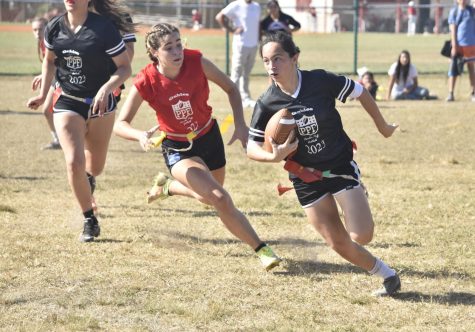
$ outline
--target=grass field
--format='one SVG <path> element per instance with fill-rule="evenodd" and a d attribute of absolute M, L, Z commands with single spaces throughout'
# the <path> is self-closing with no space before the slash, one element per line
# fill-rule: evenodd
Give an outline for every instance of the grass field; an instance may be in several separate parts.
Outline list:
<path fill-rule="evenodd" d="M 468 78 L 464 75 L 456 91 L 457 101 L 448 105 L 443 101 L 446 91 L 446 62 L 437 52 L 445 36 L 410 37 L 381 34 L 360 35 L 362 63 L 379 73 L 375 78 L 384 87 L 388 78 L 383 75 L 400 50 L 407 47 L 413 54 L 413 60 L 423 73 L 418 81 L 443 99 L 423 102 L 378 102 L 388 121 L 400 123 L 401 129 L 389 140 L 380 136 L 368 116 L 355 101 L 338 105 L 347 132 L 358 144 L 359 150 L 355 157 L 361 168 L 376 223 L 375 237 L 368 249 L 394 267 L 402 277 L 402 292 L 394 298 L 372 298 L 369 293 L 380 286 L 380 281 L 346 262 L 329 248 L 307 222 L 293 192 L 278 197 L 276 183 L 289 184 L 282 167 L 249 161 L 238 143 L 227 147 L 227 186 L 236 204 L 248 217 L 258 232 L 286 261 L 272 273 L 264 273 L 252 251 L 227 233 L 214 212 L 188 199 L 174 197 L 151 205 L 145 204 L 145 194 L 156 172 L 166 168 L 159 152 L 143 153 L 138 144 L 113 137 L 105 171 L 98 179 L 97 197 L 103 233 L 96 242 L 85 245 L 77 241 L 82 225 L 82 217 L 67 184 L 63 155 L 60 151 L 39 151 L 50 138 L 43 116 L 25 108 L 26 99 L 33 94 L 29 87 L 33 73 L 40 72 L 31 32 L 1 32 L 0 85 L 0 198 L 0 331 L 7 331 L 299 331 L 475 331 L 475 258 L 474 254 L 475 188 L 474 104 L 469 101 Z M 295 35 L 302 50 L 301 68 L 323 67 L 339 72 L 352 72 L 352 35 Z M 206 56 L 223 66 L 223 36 L 186 33 L 188 47 L 202 49 Z M 220 122 L 230 113 L 224 94 L 211 85 L 212 93 L 210 102 Z M 251 84 L 255 97 L 264 91 L 267 80 L 258 59 Z M 153 112 L 144 105 L 134 123 L 141 128 L 149 128 L 154 122 Z M 146 62 L 141 35 L 136 49 L 135 74 Z"/>

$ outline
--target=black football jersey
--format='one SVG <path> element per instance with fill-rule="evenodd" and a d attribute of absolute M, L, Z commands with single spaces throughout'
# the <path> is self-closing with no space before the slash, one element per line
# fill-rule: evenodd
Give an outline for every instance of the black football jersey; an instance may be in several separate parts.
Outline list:
<path fill-rule="evenodd" d="M 62 89 L 67 93 L 79 97 L 94 97 L 102 85 L 110 79 L 110 58 L 117 56 L 126 50 L 122 37 L 112 21 L 105 17 L 91 12 L 89 12 L 86 20 L 81 28 L 75 33 L 68 28 L 65 21 L 65 14 L 54 18 L 48 23 L 45 32 L 45 44 L 47 48 L 55 53 L 56 57 L 55 63 L 57 68 L 56 73 L 56 78 Z"/>
<path fill-rule="evenodd" d="M 267 90 L 257 101 L 250 125 L 249 139 L 259 142 L 264 142 L 264 133 L 267 124 L 272 115 L 283 108 L 288 108 L 297 123 L 297 136 L 299 141 L 298 148 L 292 159 L 304 166 L 311 167 L 322 170 L 329 170 L 351 160 L 353 156 L 352 145 L 351 141 L 343 129 L 341 118 L 335 106 L 335 100 L 337 99 L 344 103 L 353 90 L 355 85 L 354 81 L 344 76 L 338 75 L 322 70 L 315 70 L 311 71 L 300 71 L 301 77 L 301 85 L 296 99 L 282 92 L 276 84 L 272 84 Z"/>

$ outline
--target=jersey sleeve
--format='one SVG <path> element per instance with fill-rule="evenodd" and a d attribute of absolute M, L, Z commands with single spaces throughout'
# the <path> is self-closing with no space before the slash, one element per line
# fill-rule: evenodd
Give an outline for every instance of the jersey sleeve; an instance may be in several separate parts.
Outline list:
<path fill-rule="evenodd" d="M 407 76 L 414 78 L 418 76 L 418 72 L 416 67 L 412 64 L 411 63 L 409 70 L 409 75 Z"/>
<path fill-rule="evenodd" d="M 110 22 L 105 25 L 103 34 L 104 38 L 105 46 L 106 53 L 111 57 L 117 56 L 126 50 L 124 42 L 119 32 L 113 24 Z"/>
<path fill-rule="evenodd" d="M 134 33 L 127 33 L 122 35 L 122 40 L 123 38 L 124 43 L 131 43 L 131 42 L 135 43 L 137 41 L 136 36 Z"/>
<path fill-rule="evenodd" d="M 266 112 L 263 106 L 259 100 L 258 100 L 252 116 L 251 122 L 249 128 L 249 140 L 263 143 L 264 141 L 265 128 L 272 115 L 270 112 Z"/>
<path fill-rule="evenodd" d="M 448 17 L 448 22 L 449 26 L 451 24 L 455 24 L 456 20 L 456 16 L 457 8 L 455 7 L 451 9 L 449 14 Z"/>
<path fill-rule="evenodd" d="M 235 20 L 236 16 L 236 11 L 237 1 L 232 1 L 234 2 L 229 3 L 226 7 L 222 9 L 222 13 L 226 16 L 233 21 Z"/>
<path fill-rule="evenodd" d="M 62 16 L 59 16 L 54 18 L 49 21 L 45 28 L 44 40 L 44 44 L 47 49 L 52 50 L 53 50 L 53 43 L 56 32 L 59 22 L 59 21 Z"/>
<path fill-rule="evenodd" d="M 396 73 L 396 71 L 397 63 L 393 63 L 390 67 L 388 71 L 388 75 L 391 76 L 395 75 Z"/>
<path fill-rule="evenodd" d="M 326 76 L 325 80 L 329 89 L 329 93 L 336 99 L 344 103 L 345 103 L 347 98 L 349 97 L 353 90 L 355 86 L 355 82 L 351 79 L 347 77 L 342 75 L 337 75 L 326 71 Z"/>
<path fill-rule="evenodd" d="M 125 44 L 126 43 L 135 42 L 137 41 L 135 33 L 122 33 L 122 38 Z M 125 17 L 125 20 L 129 23 L 133 23 L 133 21 L 130 15 L 131 14 L 126 13 L 124 17 Z"/>
<path fill-rule="evenodd" d="M 150 97 L 153 93 L 150 85 L 144 70 L 143 70 L 138 73 L 134 79 L 134 85 L 138 91 L 141 96 L 143 100 L 149 101 Z"/>

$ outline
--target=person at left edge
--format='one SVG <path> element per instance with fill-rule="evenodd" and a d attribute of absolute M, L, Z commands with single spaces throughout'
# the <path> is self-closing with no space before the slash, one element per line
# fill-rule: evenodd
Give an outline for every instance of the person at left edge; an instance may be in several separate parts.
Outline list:
<path fill-rule="evenodd" d="M 53 109 L 54 122 L 65 158 L 69 183 L 84 217 L 84 227 L 80 238 L 80 242 L 90 242 L 100 235 L 100 226 L 92 208 L 92 195 L 95 185 L 94 177 L 102 172 L 105 164 L 109 142 L 113 128 L 116 102 L 112 92 L 124 82 L 131 74 L 131 66 L 122 37 L 119 31 L 130 32 L 134 31 L 134 26 L 125 20 L 125 9 L 116 0 L 64 0 L 66 13 L 52 19 L 48 24 L 45 31 L 45 41 L 46 51 L 42 69 L 42 81 L 39 95 L 28 100 L 27 104 L 29 108 L 36 109 L 44 102 L 56 69 L 56 78 L 62 90 L 61 94 Z M 109 58 L 111 57 L 118 70 L 110 74 Z"/>
<path fill-rule="evenodd" d="M 54 92 L 56 88 L 56 84 L 57 83 L 53 82 L 51 89 L 52 90 L 48 95 L 45 101 L 45 107 L 43 107 L 43 115 L 44 115 L 52 137 L 52 141 L 46 145 L 42 147 L 42 150 L 54 150 L 61 149 L 56 131 L 54 127 L 53 116 L 53 110 Z M 32 30 L 34 35 L 37 42 L 37 48 L 39 61 L 42 63 L 45 55 L 46 49 L 44 41 L 44 32 L 46 25 L 48 21 L 42 17 L 38 17 L 32 20 Z M 34 91 L 40 88 L 42 75 L 41 74 L 34 77 L 31 84 L 32 90 Z"/>

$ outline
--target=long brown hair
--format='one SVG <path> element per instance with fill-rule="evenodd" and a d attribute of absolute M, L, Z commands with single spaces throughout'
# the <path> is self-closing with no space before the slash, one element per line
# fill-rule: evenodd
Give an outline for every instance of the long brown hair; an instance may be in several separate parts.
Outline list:
<path fill-rule="evenodd" d="M 43 50 L 44 52 L 44 35 L 43 38 L 39 38 L 37 41 L 37 49 L 38 57 L 40 62 L 43 62 L 44 55 Z M 40 23 L 42 27 L 43 31 L 44 30 L 48 22 L 46 18 L 40 17 L 36 17 L 32 20 L 32 24 L 36 22 Z"/>
<path fill-rule="evenodd" d="M 401 73 L 403 75 L 402 76 L 404 84 L 406 83 L 408 76 L 411 63 L 411 59 L 409 51 L 405 50 L 404 50 L 399 54 L 398 58 L 395 75 L 397 80 L 401 79 L 400 78 Z M 401 63 L 400 59 L 403 54 L 408 58 L 408 62 L 405 66 Z"/>
<path fill-rule="evenodd" d="M 90 3 L 98 14 L 105 16 L 111 19 L 118 30 L 124 33 L 130 33 L 136 31 L 136 25 L 129 19 L 130 17 L 129 13 L 126 8 L 121 2 L 114 0 L 91 0 Z"/>

